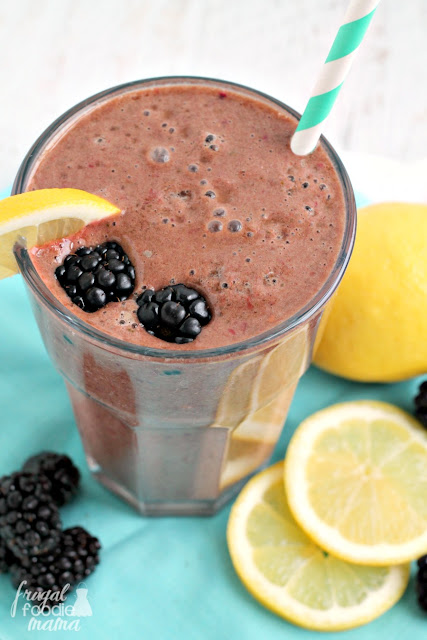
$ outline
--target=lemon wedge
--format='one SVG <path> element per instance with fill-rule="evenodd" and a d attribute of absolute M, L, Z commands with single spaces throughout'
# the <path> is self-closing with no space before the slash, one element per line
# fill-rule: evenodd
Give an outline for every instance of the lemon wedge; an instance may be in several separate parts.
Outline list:
<path fill-rule="evenodd" d="M 87 224 L 105 217 L 120 213 L 120 209 L 111 203 L 97 196 L 81 190 L 68 189 L 45 189 L 32 191 L 9 197 L 0 201 L 0 279 L 10 276 L 18 272 L 18 268 L 13 253 L 13 245 L 20 236 L 25 238 L 28 248 L 73 234 Z"/>
<path fill-rule="evenodd" d="M 406 588 L 409 577 L 409 565 L 386 567 L 370 567 L 354 565 L 338 559 L 327 553 L 307 536 L 294 519 L 288 507 L 283 481 L 284 465 L 280 462 L 253 477 L 243 489 L 232 508 L 227 529 L 227 539 L 232 562 L 240 578 L 252 595 L 268 608 L 297 625 L 320 631 L 344 630 L 367 623 L 383 613 L 396 603 Z"/>
<path fill-rule="evenodd" d="M 301 423 L 292 438 L 288 449 L 285 479 L 289 505 L 295 518 L 308 535 L 326 550 L 350 562 L 377 566 L 404 563 L 427 552 L 427 433 L 414 418 L 390 404 L 371 401 L 357 401 L 335 405 L 314 414 Z"/>

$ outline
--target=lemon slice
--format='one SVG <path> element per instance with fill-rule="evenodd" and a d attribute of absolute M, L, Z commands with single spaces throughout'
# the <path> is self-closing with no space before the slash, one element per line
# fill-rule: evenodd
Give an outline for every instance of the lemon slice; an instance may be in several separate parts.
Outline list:
<path fill-rule="evenodd" d="M 13 253 L 13 246 L 19 236 L 26 238 L 28 248 L 73 234 L 87 224 L 105 217 L 120 213 L 120 209 L 111 203 L 99 197 L 81 190 L 73 189 L 41 189 L 9 197 L 0 201 L 0 279 L 10 276 L 18 272 L 17 266 Z"/>
<path fill-rule="evenodd" d="M 285 480 L 290 508 L 299 524 L 318 544 L 338 557 L 360 564 L 378 565 L 399 564 L 415 558 L 427 552 L 427 433 L 414 418 L 394 406 L 385 403 L 369 401 L 359 401 L 336 405 L 316 413 L 304 421 L 295 432 L 288 449 Z"/>
<path fill-rule="evenodd" d="M 277 414 L 276 405 L 283 406 L 282 395 L 286 395 L 285 406 L 288 402 L 289 387 L 292 386 L 292 393 L 299 378 L 305 370 L 309 356 L 309 341 L 307 336 L 308 326 L 293 332 L 263 356 L 253 357 L 239 365 L 232 371 L 225 385 L 218 407 L 213 426 L 235 429 L 244 422 L 260 423 L 265 425 L 269 414 Z M 285 416 L 284 411 L 281 422 L 282 427 Z M 242 427 L 241 432 L 246 431 L 246 427 Z"/>
<path fill-rule="evenodd" d="M 221 475 L 220 488 L 222 490 L 254 472 L 260 466 L 268 461 L 273 452 L 274 447 L 280 435 L 293 395 L 296 384 L 285 388 L 275 400 L 248 415 L 231 434 L 224 468 Z"/>
<path fill-rule="evenodd" d="M 267 464 L 273 452 L 275 443 L 264 442 L 261 440 L 248 440 L 234 439 L 232 435 L 230 440 L 225 464 L 221 475 L 220 484 L 220 490 L 224 490 L 229 486 L 236 483 L 257 470 L 262 464 Z"/>
<path fill-rule="evenodd" d="M 284 388 L 278 396 L 272 401 L 251 413 L 244 419 L 232 433 L 232 438 L 238 440 L 260 441 L 275 444 L 279 437 L 290 405 L 296 388 L 296 384 Z"/>
<path fill-rule="evenodd" d="M 258 374 L 254 382 L 252 393 L 252 402 L 251 407 L 252 411 L 269 403 L 288 385 L 295 384 L 307 368 L 309 361 L 310 342 L 308 338 L 308 326 L 307 324 L 300 329 L 297 329 L 284 338 L 272 349 L 265 355 L 260 366 Z"/>
<path fill-rule="evenodd" d="M 232 562 L 240 578 L 249 591 L 265 606 L 295 624 L 312 629 L 325 631 L 342 630 L 365 624 L 382 614 L 398 601 L 407 586 L 410 570 L 409 565 L 386 567 L 367 567 L 350 564 L 326 553 L 311 540 L 299 527 L 291 515 L 285 495 L 283 480 L 283 463 L 278 463 L 252 478 L 240 494 L 231 511 L 227 532 L 227 539 Z"/>
<path fill-rule="evenodd" d="M 245 477 L 267 462 L 279 437 L 299 378 L 306 368 L 309 352 L 309 342 L 306 327 L 294 331 L 263 355 L 255 357 L 237 366 L 230 374 L 221 397 L 213 426 L 227 428 L 231 431 L 228 450 L 220 482 L 221 490 Z"/>
<path fill-rule="evenodd" d="M 248 415 L 231 434 L 229 444 L 226 461 L 221 477 L 220 488 L 221 490 L 247 476 L 269 460 L 281 432 L 293 395 L 296 384 L 284 389 L 275 400 Z"/>
<path fill-rule="evenodd" d="M 227 381 L 220 399 L 217 412 L 213 426 L 235 429 L 246 417 L 251 410 L 252 396 L 252 388 L 259 369 L 262 358 L 258 356 L 246 361 L 234 368 Z"/>

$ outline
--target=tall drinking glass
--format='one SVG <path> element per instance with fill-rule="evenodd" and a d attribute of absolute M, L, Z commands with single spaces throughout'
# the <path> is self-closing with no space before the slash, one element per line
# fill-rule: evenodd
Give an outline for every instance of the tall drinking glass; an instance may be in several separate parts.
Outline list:
<path fill-rule="evenodd" d="M 47 349 L 56 367 L 65 380 L 91 472 L 102 483 L 147 515 L 212 514 L 237 493 L 249 475 L 267 463 L 281 432 L 298 380 L 308 367 L 321 316 L 344 273 L 354 242 L 356 215 L 354 196 L 348 176 L 338 156 L 323 137 L 320 142 L 326 151 L 339 178 L 345 198 L 345 227 L 339 255 L 325 283 L 304 308 L 275 327 L 248 340 L 213 349 L 185 351 L 148 348 L 116 339 L 83 322 L 62 305 L 41 280 L 24 245 L 17 243 L 15 255 L 27 286 L 35 317 Z M 13 194 L 25 192 L 36 163 L 80 117 L 111 98 L 135 90 L 174 83 L 212 85 L 223 91 L 232 90 L 274 106 L 278 111 L 300 118 L 295 111 L 269 96 L 236 84 L 201 78 L 161 78 L 131 83 L 97 94 L 68 111 L 46 130 L 29 151 L 16 177 Z"/>

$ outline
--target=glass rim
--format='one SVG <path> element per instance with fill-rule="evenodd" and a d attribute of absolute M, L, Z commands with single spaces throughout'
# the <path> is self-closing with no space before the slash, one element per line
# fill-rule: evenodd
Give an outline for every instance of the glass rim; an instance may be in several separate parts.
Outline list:
<path fill-rule="evenodd" d="M 14 253 L 21 273 L 30 289 L 54 315 L 75 330 L 83 334 L 105 348 L 111 348 L 134 355 L 157 359 L 180 360 L 204 360 L 214 357 L 243 353 L 276 340 L 307 322 L 325 306 L 337 287 L 345 271 L 353 249 L 356 227 L 356 207 L 353 189 L 347 172 L 337 153 L 325 137 L 321 136 L 319 142 L 326 152 L 336 171 L 343 191 L 345 206 L 345 226 L 339 253 L 328 277 L 322 286 L 305 306 L 300 309 L 292 316 L 268 330 L 242 341 L 214 348 L 185 350 L 152 348 L 118 339 L 91 326 L 72 314 L 50 291 L 39 276 L 30 258 L 24 241 L 20 240 L 15 244 Z M 44 130 L 31 147 L 21 164 L 12 187 L 12 195 L 22 193 L 25 189 L 27 180 L 39 156 L 56 137 L 63 127 L 113 96 L 127 93 L 140 88 L 159 85 L 178 84 L 186 85 L 203 84 L 243 92 L 254 97 L 260 97 L 288 113 L 298 121 L 301 115 L 286 104 L 262 92 L 238 83 L 222 80 L 197 76 L 163 76 L 128 82 L 99 92 L 80 102 L 66 111 Z"/>

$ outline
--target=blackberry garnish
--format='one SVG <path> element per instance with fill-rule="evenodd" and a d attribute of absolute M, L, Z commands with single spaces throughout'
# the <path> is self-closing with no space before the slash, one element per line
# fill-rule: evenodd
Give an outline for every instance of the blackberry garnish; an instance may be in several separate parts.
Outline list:
<path fill-rule="evenodd" d="M 68 255 L 61 266 L 55 270 L 56 277 L 67 294 L 76 305 L 86 312 L 95 312 L 110 302 L 125 301 L 134 290 L 135 280 L 135 270 L 129 258 L 118 243 L 109 241 L 94 247 L 81 247 L 73 254 Z"/>
<path fill-rule="evenodd" d="M 49 551 L 57 544 L 60 535 L 61 523 L 58 510 L 51 496 L 52 485 L 46 476 L 23 472 L 16 472 L 10 475 L 0 478 L 0 536 L 14 555 L 21 559 L 30 556 L 36 556 Z"/>
<path fill-rule="evenodd" d="M 420 421 L 425 428 L 427 428 L 427 379 L 419 387 L 418 395 L 416 396 L 414 401 L 415 405 L 415 414 L 416 418 Z"/>
<path fill-rule="evenodd" d="M 182 284 L 175 284 L 156 291 L 147 289 L 136 300 L 139 307 L 137 314 L 139 320 L 148 333 L 168 342 L 179 344 L 190 343 L 199 335 L 204 325 L 208 324 L 212 316 L 205 298 L 197 291 Z"/>
<path fill-rule="evenodd" d="M 80 473 L 71 460 L 67 455 L 63 455 L 52 452 L 45 451 L 31 457 L 26 461 L 23 467 L 24 471 L 37 474 L 42 473 L 48 478 L 51 484 L 51 495 L 55 503 L 59 506 L 61 506 L 68 502 L 77 492 L 80 480 Z"/>
<path fill-rule="evenodd" d="M 99 562 L 99 551 L 101 547 L 99 540 L 81 527 L 77 526 L 63 531 L 56 547 L 46 554 L 34 557 L 30 557 L 23 561 L 12 564 L 10 568 L 10 572 L 13 585 L 17 588 L 22 581 L 27 581 L 25 587 L 30 593 L 48 591 L 60 593 L 67 583 L 70 586 L 63 599 L 75 585 L 82 581 L 93 572 Z M 53 600 L 52 605 L 59 604 Z"/>
<path fill-rule="evenodd" d="M 423 555 L 425 556 L 420 557 L 417 562 L 418 570 L 416 578 L 416 589 L 418 598 L 418 602 L 421 608 L 427 611 L 427 555 Z"/>

